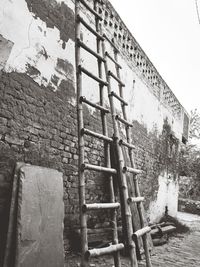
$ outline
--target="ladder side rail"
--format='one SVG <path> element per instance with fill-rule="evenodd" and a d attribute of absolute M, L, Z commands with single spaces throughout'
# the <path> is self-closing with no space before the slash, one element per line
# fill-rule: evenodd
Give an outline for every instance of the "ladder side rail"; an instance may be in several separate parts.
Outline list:
<path fill-rule="evenodd" d="M 123 206 L 124 210 L 122 209 L 123 216 L 122 217 L 124 216 L 124 223 L 126 226 L 124 230 L 126 230 L 125 235 L 126 233 L 126 239 L 127 245 L 129 249 L 129 253 L 131 265 L 131 267 L 138 267 L 138 265 L 135 250 L 135 245 L 132 239 L 133 228 L 132 227 L 132 217 L 130 207 L 127 201 L 129 196 L 128 195 L 128 191 L 125 172 L 123 174 L 123 169 L 124 165 L 123 156 L 121 148 L 119 144 L 119 133 L 118 124 L 116 120 L 116 117 L 114 104 L 113 97 L 111 93 L 111 88 L 110 75 L 108 75 L 108 71 L 107 60 L 105 63 L 105 68 L 108 84 L 108 92 L 111 111 L 113 125 L 114 131 L 114 139 L 117 155 L 118 153 L 119 165 L 119 177 L 121 186 L 121 190 L 119 191 L 122 191 L 121 196 L 121 205 Z M 105 55 L 105 45 L 103 42 L 103 52 Z"/>
<path fill-rule="evenodd" d="M 118 83 L 119 93 L 120 97 L 124 99 L 123 90 L 123 85 L 122 87 L 121 83 Z M 117 78 L 121 81 L 120 69 L 118 65 L 115 65 L 116 72 L 117 76 Z M 123 103 L 121 104 L 123 115 L 125 120 L 127 120 L 127 118 L 125 110 L 125 105 Z M 118 53 L 115 49 L 114 54 L 114 58 L 117 63 L 118 61 Z"/>
<path fill-rule="evenodd" d="M 110 211 L 111 213 L 112 238 L 112 242 L 113 244 L 117 244 L 119 243 L 118 239 L 117 218 L 117 210 L 115 209 Z M 106 167 L 111 168 L 110 153 L 110 145 L 108 142 L 104 142 L 105 159 L 106 163 Z M 109 182 L 110 198 L 110 202 L 113 203 L 116 201 L 115 196 L 113 179 L 113 175 L 109 175 Z M 104 136 L 108 136 L 107 120 L 105 112 L 101 112 L 102 128 Z M 115 267 L 121 267 L 120 254 L 119 250 L 113 253 L 114 259 Z M 99 83 L 100 101 L 100 105 L 103 106 L 105 105 L 104 96 L 103 86 Z M 98 68 L 99 76 L 102 80 L 103 76 L 103 61 L 99 60 L 98 61 Z M 102 42 L 98 37 L 97 40 L 97 52 L 99 55 L 102 51 L 103 46 Z M 100 24 L 98 18 L 95 19 L 96 28 L 97 32 L 101 35 L 102 35 L 102 29 Z M 94 9 L 96 12 L 97 8 L 97 3 L 98 2 L 94 1 Z"/>
<path fill-rule="evenodd" d="M 137 197 L 137 194 L 134 194 L 136 193 L 132 191 L 135 189 L 135 181 L 132 181 L 130 178 L 129 181 L 131 190 L 130 195 L 131 193 L 131 197 Z M 131 167 L 135 167 L 133 155 L 133 150 L 132 148 L 128 148 L 128 152 L 131 163 Z M 126 126 L 125 128 L 126 136 L 126 140 L 128 144 L 131 144 L 130 134 L 130 130 L 129 126 Z M 126 121 L 127 119 L 126 111 L 126 107 L 122 102 L 121 104 L 122 111 L 123 117 Z M 122 86 L 119 83 L 118 85 L 119 93 L 120 97 L 124 99 L 123 90 Z M 117 76 L 121 81 L 120 69 L 117 65 L 115 67 L 117 75 Z M 117 63 L 118 61 L 118 53 L 115 49 L 114 51 L 114 58 Z M 132 221 L 134 229 L 136 229 L 136 225 L 134 220 L 132 218 Z M 134 210 L 132 210 L 132 205 L 131 208 L 132 213 L 134 213 Z"/>
<path fill-rule="evenodd" d="M 82 72 L 79 70 L 78 65 L 79 67 L 81 61 L 80 54 L 80 47 L 78 46 L 76 41 L 76 56 L 75 54 L 76 62 L 76 69 L 77 91 L 77 103 L 78 125 L 78 136 L 79 158 L 79 164 L 78 162 L 79 170 L 79 211 L 80 215 L 81 237 L 81 253 L 82 257 L 81 262 L 81 267 L 86 267 L 88 266 L 88 262 L 85 258 L 85 254 L 88 249 L 87 227 L 87 217 L 86 213 L 82 209 L 83 205 L 85 205 L 85 178 L 84 171 L 81 167 L 84 162 L 84 147 L 85 147 L 83 134 L 82 136 L 81 131 L 81 130 L 84 126 L 83 119 L 83 106 L 81 100 L 80 102 L 80 98 L 82 95 Z M 81 28 L 80 22 L 77 18 L 80 12 L 80 7 L 79 5 L 80 3 L 76 1 L 75 6 L 76 29 L 76 39 L 80 38 L 80 31 L 81 33 L 80 26 Z"/>
<path fill-rule="evenodd" d="M 150 256 L 149 248 L 148 243 L 148 235 L 146 232 L 143 236 L 142 234 L 142 240 L 144 249 L 146 264 L 147 267 L 152 267 Z M 139 202 L 135 205 L 137 205 L 137 208 L 139 216 L 141 227 L 142 228 L 146 227 L 145 226 L 144 211 L 143 202 Z M 132 179 L 134 180 L 134 184 L 135 192 L 136 197 L 140 197 L 140 191 L 138 181 L 138 179 Z M 130 155 L 131 166 L 135 166 L 133 159 L 133 153 L 131 150 Z M 136 176 L 135 174 L 134 176 Z"/>
<path fill-rule="evenodd" d="M 151 263 L 149 250 L 148 245 L 147 234 L 144 234 L 142 237 L 143 244 L 145 253 L 146 265 L 147 267 L 151 267 L 152 266 Z M 143 202 L 139 202 L 135 205 L 137 205 L 137 208 L 139 216 L 141 228 L 144 228 L 145 226 L 144 215 L 143 216 L 144 212 Z M 135 195 L 136 197 L 140 197 L 140 191 L 138 181 L 138 179 L 133 179 L 134 187 L 135 191 Z M 137 167 L 136 166 L 135 161 L 133 155 L 133 149 L 128 149 L 131 166 L 133 168 Z M 126 135 L 127 143 L 131 143 L 130 132 L 130 127 L 128 126 L 126 126 Z M 127 120 L 126 106 L 122 103 L 121 102 L 122 111 L 124 119 Z M 123 92 L 123 88 L 121 84 L 119 82 L 118 88 L 119 86 L 119 91 L 120 97 L 124 99 Z M 121 80 L 120 74 L 120 70 L 118 66 L 116 64 L 116 69 L 117 77 Z M 118 54 L 116 50 L 114 53 L 114 58 L 117 63 L 118 61 Z M 136 176 L 136 174 L 133 174 L 133 176 Z"/>

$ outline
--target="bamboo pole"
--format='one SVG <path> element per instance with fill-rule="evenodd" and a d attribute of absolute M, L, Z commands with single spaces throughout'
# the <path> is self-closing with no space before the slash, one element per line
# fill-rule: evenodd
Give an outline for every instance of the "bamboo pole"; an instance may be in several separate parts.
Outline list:
<path fill-rule="evenodd" d="M 112 142 L 113 140 L 113 139 L 101 134 L 97 133 L 85 128 L 83 128 L 82 131 L 83 134 L 86 134 L 97 138 L 103 140 L 107 142 Z"/>
<path fill-rule="evenodd" d="M 117 173 L 116 169 L 111 168 L 107 167 L 104 167 L 90 164 L 82 164 L 81 167 L 82 170 L 88 170 L 86 169 L 91 170 L 102 172 L 108 173 L 115 174 Z"/>
<path fill-rule="evenodd" d="M 113 245 L 118 245 L 118 239 L 117 218 L 117 210 L 115 209 L 110 211 L 111 215 L 112 236 L 112 241 Z M 104 142 L 104 149 L 105 163 L 107 168 L 111 168 L 110 151 L 110 146 L 109 144 Z M 109 178 L 110 199 L 110 203 L 115 203 L 116 199 L 115 200 L 115 195 L 113 181 L 113 175 L 110 175 Z M 108 137 L 107 121 L 106 114 L 102 112 L 101 111 L 102 126 L 103 134 Z M 120 255 L 119 251 L 115 251 L 114 254 L 114 261 L 115 267 L 121 267 Z M 98 60 L 98 70 L 99 76 L 102 80 L 103 74 L 103 66 L 105 66 L 106 61 L 102 62 L 101 60 Z M 99 55 L 102 51 L 102 53 L 104 57 L 104 52 L 103 45 L 104 47 L 103 41 L 102 43 L 98 37 L 97 39 L 97 52 Z M 103 90 L 104 89 L 102 85 L 100 84 L 99 83 L 99 87 L 100 95 L 99 93 L 100 99 L 100 105 L 103 106 L 105 105 Z M 100 24 L 98 20 L 98 18 L 96 18 L 95 22 L 96 26 L 96 30 L 102 35 L 102 29 Z M 96 12 L 97 8 L 97 3 L 98 2 L 94 1 L 94 9 Z"/>
<path fill-rule="evenodd" d="M 86 103 L 91 106 L 105 113 L 110 113 L 109 109 L 106 108 L 102 106 L 92 102 L 88 100 L 84 97 L 82 96 L 80 99 L 80 101 Z"/>
<path fill-rule="evenodd" d="M 134 203 L 132 202 L 136 203 L 144 201 L 144 197 L 130 197 L 128 200 L 129 203 Z"/>
<path fill-rule="evenodd" d="M 119 132 L 115 109 L 114 104 L 113 97 L 111 93 L 111 86 L 110 79 L 111 75 L 108 74 L 108 68 L 107 63 L 105 63 L 105 67 L 108 84 L 108 94 L 110 103 L 112 119 L 114 131 L 114 142 L 118 159 L 118 174 L 120 189 L 120 194 L 122 209 L 122 214 L 123 226 L 124 232 L 126 236 L 126 245 L 128 249 L 129 247 L 129 252 L 131 267 L 138 267 L 135 250 L 135 245 L 132 239 L 133 230 L 132 225 L 132 219 L 130 207 L 128 203 L 127 204 L 128 195 L 128 191 L 126 177 L 125 173 L 123 171 L 124 164 L 122 151 L 120 146 L 119 143 Z M 105 55 L 105 47 L 103 44 L 103 52 Z"/>
<path fill-rule="evenodd" d="M 150 257 L 149 249 L 148 244 L 147 235 L 146 233 L 142 236 L 144 251 L 145 251 L 146 265 L 148 267 L 152 267 Z M 137 208 L 141 225 L 141 229 L 145 227 L 144 217 L 143 213 L 144 213 L 143 203 L 142 202 L 138 202 L 137 204 Z M 135 194 L 133 194 L 137 197 L 140 197 L 140 191 L 138 181 L 138 179 L 133 179 L 134 186 L 135 190 Z M 131 164 L 132 170 L 135 169 L 135 163 L 133 155 L 133 150 L 131 149 L 129 149 L 129 156 Z M 127 143 L 131 143 L 130 132 L 129 125 L 127 125 L 126 129 L 126 133 Z M 127 117 L 125 105 L 121 105 L 122 109 L 123 116 L 126 121 L 127 121 Z M 120 97 L 124 98 L 123 97 L 123 89 L 120 83 L 119 84 L 119 91 Z M 120 72 L 118 67 L 116 65 L 117 76 L 119 79 L 120 80 L 121 80 L 120 76 Z M 115 60 L 118 61 L 117 54 L 117 52 L 115 52 L 114 55 Z M 137 174 L 133 172 L 133 178 L 135 178 Z"/>
<path fill-rule="evenodd" d="M 150 232 L 151 231 L 151 227 L 147 226 L 143 228 L 138 230 L 133 234 L 135 238 L 136 237 L 137 238 L 144 235 L 145 234 Z"/>
<path fill-rule="evenodd" d="M 79 14 L 80 10 L 80 4 L 78 0 L 75 3 L 76 33 L 75 31 L 76 39 L 76 52 L 75 56 L 76 60 L 76 71 L 77 93 L 77 106 L 78 128 L 78 137 L 79 159 L 79 209 L 80 215 L 81 237 L 81 250 L 82 254 L 81 263 L 81 267 L 88 267 L 88 261 L 85 257 L 85 253 L 88 249 L 87 228 L 87 217 L 86 212 L 84 212 L 82 208 L 85 203 L 85 178 L 84 171 L 81 167 L 84 162 L 84 138 L 82 134 L 81 135 L 81 130 L 84 126 L 83 119 L 83 108 L 82 103 L 80 99 L 82 95 L 82 73 L 80 70 L 79 66 L 81 61 L 80 58 L 80 47 L 78 46 L 77 39 L 80 39 L 80 19 L 78 19 Z"/>
<path fill-rule="evenodd" d="M 83 205 L 82 209 L 86 211 L 89 210 L 104 209 L 116 209 L 120 207 L 120 204 L 116 202 L 117 203 L 99 203 L 87 204 Z"/>
<path fill-rule="evenodd" d="M 124 245 L 122 243 L 118 243 L 120 244 L 111 245 L 108 247 L 97 249 L 88 250 L 86 253 L 86 258 L 93 257 L 95 257 L 108 254 L 115 253 L 123 249 L 124 249 Z"/>

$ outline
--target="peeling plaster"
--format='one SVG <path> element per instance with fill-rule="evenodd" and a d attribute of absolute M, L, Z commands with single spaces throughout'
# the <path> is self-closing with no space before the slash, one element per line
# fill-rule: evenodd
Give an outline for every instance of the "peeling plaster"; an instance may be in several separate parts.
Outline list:
<path fill-rule="evenodd" d="M 27 4 L 29 10 L 33 13 L 35 18 L 39 18 L 46 23 L 47 27 L 54 28 L 54 26 L 59 29 L 60 33 L 60 37 L 64 42 L 68 42 L 69 39 L 75 40 L 74 22 L 75 18 L 74 12 L 68 6 L 65 2 L 62 1 L 58 3 L 56 0 L 42 0 L 38 1 L 34 0 L 25 0 Z"/>
<path fill-rule="evenodd" d="M 0 34 L 0 70 L 3 69 L 7 61 L 12 49 L 13 45 L 13 43 L 11 41 L 7 40 Z"/>
<path fill-rule="evenodd" d="M 152 222 L 158 222 L 160 218 L 164 215 L 165 209 L 166 205 L 167 206 L 169 213 L 170 216 L 176 217 L 177 213 L 178 201 L 178 182 L 173 180 L 172 177 L 174 175 L 167 174 L 167 172 L 163 172 L 158 178 L 159 185 L 156 199 L 150 203 L 149 211 L 148 212 L 149 220 Z"/>
<path fill-rule="evenodd" d="M 60 38 L 60 31 L 56 27 L 50 28 L 47 27 L 46 23 L 39 18 L 34 18 L 32 13 L 28 9 L 27 4 L 25 0 L 21 0 L 10 2 L 3 0 L 0 16 L 0 35 L 14 43 L 13 47 L 6 64 L 3 70 L 7 72 L 13 72 L 28 73 L 39 85 L 50 86 L 56 91 L 63 79 L 67 79 L 66 78 L 66 74 L 57 70 L 57 64 L 58 58 L 69 63 L 71 73 L 67 75 L 68 78 L 74 83 L 73 67 L 75 64 L 75 50 L 74 43 L 70 38 L 63 50 L 63 42 Z M 38 75 L 34 71 L 34 75 L 31 75 L 30 71 L 30 67 L 38 70 Z M 56 86 L 51 80 L 55 75 L 58 79 Z"/>
<path fill-rule="evenodd" d="M 178 139 L 182 141 L 183 125 L 183 118 L 178 118 L 173 115 L 170 108 L 163 105 L 162 101 L 155 96 L 152 91 L 144 82 L 134 69 L 127 64 L 127 60 L 122 54 L 118 54 L 118 61 L 122 67 L 122 70 L 120 71 L 121 79 L 125 85 L 124 89 L 123 87 L 124 99 L 128 102 L 127 113 L 128 119 L 131 123 L 136 120 L 141 124 L 147 129 L 148 133 L 151 133 L 156 127 L 158 134 L 162 134 L 163 125 L 163 121 L 167 118 L 168 122 L 171 126 L 173 131 Z M 85 75 L 83 75 L 83 93 L 90 101 L 94 102 L 99 103 L 98 87 L 97 83 L 93 81 Z M 93 74 L 98 75 L 97 70 L 97 64 L 95 60 L 85 51 L 81 51 L 82 65 L 86 68 L 91 70 Z M 81 26 L 81 37 L 85 44 L 86 44 L 91 48 L 95 50 L 96 46 L 95 40 L 85 27 Z M 112 89 L 118 94 L 118 84 L 111 78 L 111 85 Z M 114 57 L 113 50 L 109 43 L 105 42 L 106 49 L 112 57 Z M 115 67 L 113 63 L 108 59 L 108 69 L 115 73 L 116 73 Z M 118 100 L 114 99 L 117 112 L 120 113 L 121 111 L 121 106 Z M 83 12 L 82 16 L 83 16 L 86 21 L 91 24 L 92 20 Z M 109 106 L 109 100 L 105 89 L 104 99 L 105 97 L 105 104 Z M 105 81 L 105 74 L 103 70 L 103 78 Z M 92 114 L 95 111 L 89 107 Z"/>

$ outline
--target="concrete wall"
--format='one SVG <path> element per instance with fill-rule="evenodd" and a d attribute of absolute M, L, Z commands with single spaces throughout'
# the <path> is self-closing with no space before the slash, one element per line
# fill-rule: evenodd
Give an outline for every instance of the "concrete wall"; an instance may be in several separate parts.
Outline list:
<path fill-rule="evenodd" d="M 78 188 L 77 167 L 78 163 L 75 71 L 75 43 L 74 0 L 40 0 L 24 0 L 12 1 L 2 0 L 0 11 L 0 93 L 1 97 L 0 110 L 0 144 L 6 153 L 11 153 L 14 159 L 57 169 L 64 173 L 65 229 L 66 238 L 68 235 L 69 229 L 78 223 Z M 149 220 L 154 221 L 161 217 L 167 204 L 171 215 L 176 215 L 177 191 L 177 164 L 179 143 L 182 139 L 183 129 L 183 120 L 185 112 L 181 105 L 115 11 L 106 0 L 98 9 L 103 18 L 103 30 L 113 40 L 120 51 L 119 63 L 124 67 L 121 73 L 122 79 L 126 84 L 124 91 L 124 98 L 129 102 L 128 113 L 128 119 L 133 123 L 132 140 L 136 146 L 135 153 L 137 167 L 143 169 L 144 173 L 140 179 L 141 189 L 146 198 L 145 206 L 148 212 Z M 87 177 L 87 187 L 86 196 L 88 202 L 97 201 L 105 201 L 107 197 L 107 186 L 105 177 L 99 175 L 94 179 L 93 175 Z M 86 146 L 86 155 L 90 163 L 98 164 L 103 160 L 102 143 L 94 141 L 92 137 L 87 139 Z M 84 108 L 85 124 L 94 127 L 96 131 L 101 131 L 101 123 L 99 115 L 92 109 Z M 92 81 L 84 77 L 84 95 L 95 102 L 99 101 L 97 87 Z M 97 227 L 97 223 L 104 224 L 107 214 L 90 215 L 87 222 L 90 227 Z M 82 52 L 83 65 L 97 74 L 96 62 L 89 56 Z M 95 41 L 83 26 L 81 36 L 88 46 L 95 48 Z M 82 7 L 82 13 L 86 20 L 94 23 L 88 13 Z M 107 50 L 112 54 L 110 45 L 106 43 Z M 0 194 L 2 202 L 6 196 Z M 109 122 L 110 135 L 112 133 L 112 128 Z M 0 209 L 6 209 L 3 204 Z M 3 191 L 3 182 L 0 186 Z M 113 65 L 109 64 L 113 71 Z M 120 109 L 118 104 L 118 113 Z"/>

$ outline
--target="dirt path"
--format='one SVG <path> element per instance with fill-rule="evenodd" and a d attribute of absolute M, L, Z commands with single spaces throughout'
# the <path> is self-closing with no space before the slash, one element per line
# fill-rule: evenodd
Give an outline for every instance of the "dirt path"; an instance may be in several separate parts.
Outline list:
<path fill-rule="evenodd" d="M 153 267 L 158 267 L 156 266 L 165 267 L 200 267 L 200 216 L 184 214 L 185 213 L 179 213 L 178 218 L 184 223 L 191 227 L 191 232 L 186 234 L 180 235 L 180 234 L 175 237 L 170 238 L 168 243 L 164 245 L 159 247 L 155 247 L 152 256 L 152 263 Z M 95 259 L 91 262 L 90 267 L 113 267 L 113 260 L 111 256 L 106 256 L 106 257 Z M 76 267 L 80 266 L 79 264 L 80 260 L 78 255 L 72 255 L 67 259 L 65 267 Z M 129 260 L 126 258 L 122 258 L 122 267 L 129 267 Z M 146 266 L 144 262 L 140 262 L 138 267 Z"/>

